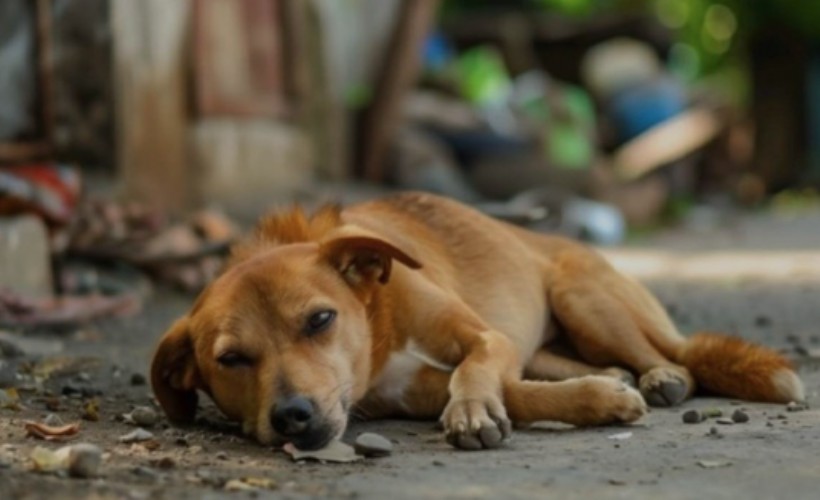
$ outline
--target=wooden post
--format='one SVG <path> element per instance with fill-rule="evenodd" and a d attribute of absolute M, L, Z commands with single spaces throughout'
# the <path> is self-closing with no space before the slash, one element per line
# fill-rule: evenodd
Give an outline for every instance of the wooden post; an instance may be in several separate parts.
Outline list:
<path fill-rule="evenodd" d="M 389 47 L 382 62 L 372 104 L 364 117 L 363 134 L 361 138 L 363 170 L 366 179 L 373 182 L 382 182 L 384 175 L 383 169 L 388 149 L 400 122 L 403 98 L 416 81 L 419 72 L 420 56 L 423 42 L 435 17 L 439 0 L 404 0 L 400 11 Z"/>
<path fill-rule="evenodd" d="M 183 211 L 190 203 L 192 192 L 188 177 L 186 68 L 191 1 L 186 0 L 111 0 L 115 83 L 115 100 L 117 104 L 117 141 L 118 169 L 121 175 L 123 194 L 126 198 L 139 200 L 173 212 Z"/>

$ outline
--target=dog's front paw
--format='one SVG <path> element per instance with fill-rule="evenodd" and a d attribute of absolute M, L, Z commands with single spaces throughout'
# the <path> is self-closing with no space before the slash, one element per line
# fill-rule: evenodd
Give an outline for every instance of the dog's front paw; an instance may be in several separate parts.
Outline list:
<path fill-rule="evenodd" d="M 446 407 L 441 418 L 448 442 L 455 447 L 466 450 L 478 450 L 486 448 L 497 448 L 510 436 L 512 426 L 502 402 L 497 398 L 488 398 L 486 399 L 465 399 L 451 400 Z"/>
<path fill-rule="evenodd" d="M 584 402 L 579 409 L 572 424 L 583 426 L 633 422 L 643 416 L 648 410 L 646 403 L 639 392 L 621 381 L 607 376 L 587 376 L 578 380 L 583 385 Z"/>

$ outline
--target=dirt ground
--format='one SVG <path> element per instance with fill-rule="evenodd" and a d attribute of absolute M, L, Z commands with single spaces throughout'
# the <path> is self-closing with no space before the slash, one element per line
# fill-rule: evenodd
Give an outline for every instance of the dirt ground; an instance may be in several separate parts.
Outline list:
<path fill-rule="evenodd" d="M 63 355 L 74 361 L 87 356 L 87 364 L 63 366 L 64 376 L 54 375 L 44 386 L 58 397 L 50 399 L 44 391 L 21 392 L 23 410 L 0 409 L 0 498 L 314 498 L 532 498 L 549 495 L 554 498 L 791 498 L 820 497 L 820 410 L 790 412 L 782 405 L 752 404 L 700 397 L 679 408 L 654 411 L 634 426 L 583 429 L 547 424 L 519 431 L 504 449 L 480 452 L 457 452 L 445 444 L 439 431 L 429 422 L 386 421 L 354 424 L 347 433 L 350 440 L 363 430 L 378 432 L 394 441 L 394 455 L 352 464 L 293 463 L 285 454 L 245 440 L 209 406 L 196 426 L 183 429 L 171 428 L 162 420 L 150 430 L 156 437 L 148 447 L 117 442 L 119 437 L 135 429 L 117 417 L 139 405 L 153 405 L 149 387 L 138 383 L 146 373 L 152 349 L 168 323 L 188 307 L 193 298 L 158 290 L 140 315 L 131 319 L 103 321 L 69 334 L 7 336 L 28 354 L 0 363 L 0 377 L 13 377 L 21 363 Z M 626 269 L 633 269 L 662 299 L 685 334 L 704 328 L 735 333 L 785 350 L 799 362 L 811 405 L 820 407 L 820 307 L 820 268 L 814 266 L 814 257 L 820 258 L 820 211 L 794 215 L 759 214 L 712 221 L 707 228 L 668 231 L 643 242 L 640 248 L 619 249 L 610 253 Z M 60 405 L 54 412 L 66 422 L 78 421 L 89 398 L 99 403 L 99 421 L 81 420 L 80 441 L 97 444 L 105 453 L 99 479 L 73 479 L 31 472 L 29 457 L 34 446 L 59 447 L 24 437 L 23 421 L 45 419 L 48 405 Z M 697 424 L 682 424 L 681 413 L 692 408 L 718 408 L 726 415 L 743 408 L 751 418 L 747 424 L 721 425 L 713 419 Z M 705 272 L 700 259 L 728 249 L 749 267 L 714 264 L 712 272 Z M 229 480 L 249 477 L 269 479 L 266 490 L 230 492 L 224 489 Z M 666 265 L 649 272 L 633 266 L 645 261 L 644 255 L 660 256 Z"/>

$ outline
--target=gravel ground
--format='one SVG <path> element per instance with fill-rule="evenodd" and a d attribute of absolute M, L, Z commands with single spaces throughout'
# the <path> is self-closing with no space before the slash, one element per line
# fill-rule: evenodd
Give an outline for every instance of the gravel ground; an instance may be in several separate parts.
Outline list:
<path fill-rule="evenodd" d="M 21 392 L 23 410 L 0 409 L 0 498 L 220 498 L 224 497 L 441 498 L 530 498 L 547 495 L 557 498 L 817 498 L 820 469 L 820 411 L 791 412 L 781 405 L 750 404 L 700 397 L 677 409 L 655 410 L 636 425 L 578 430 L 557 425 L 540 425 L 516 432 L 513 441 L 504 449 L 475 453 L 456 452 L 447 446 L 431 422 L 386 421 L 354 424 L 348 434 L 349 442 L 362 431 L 377 432 L 394 441 L 393 455 L 352 464 L 293 463 L 285 454 L 245 440 L 208 405 L 196 426 L 184 429 L 170 428 L 163 419 L 149 430 L 155 437 L 144 445 L 119 443 L 119 437 L 136 429 L 118 417 L 137 406 L 152 405 L 149 386 L 133 384 L 146 374 L 152 348 L 170 321 L 189 306 L 192 298 L 161 291 L 155 293 L 141 315 L 127 320 L 108 320 L 62 336 L 38 334 L 11 338 L 30 354 L 68 356 L 65 376 L 53 376 L 44 386 L 58 397 L 49 398 L 42 392 Z M 732 332 L 779 348 L 798 358 L 811 405 L 820 406 L 820 364 L 815 356 L 820 348 L 819 275 L 794 255 L 820 254 L 820 211 L 788 216 L 761 214 L 726 220 L 698 230 L 670 230 L 634 246 L 610 252 L 617 263 L 650 251 L 672 263 L 664 271 L 637 275 L 659 294 L 684 332 L 706 329 Z M 40 421 L 53 412 L 67 422 L 82 421 L 78 441 L 94 443 L 105 452 L 99 479 L 73 479 L 29 471 L 33 447 L 57 448 L 61 445 L 25 438 L 24 420 Z M 748 272 L 727 267 L 707 276 L 677 273 L 676 258 L 692 262 L 726 249 L 754 258 L 756 252 L 767 252 L 761 262 L 790 262 L 791 269 L 785 273 Z M 697 424 L 683 424 L 681 414 L 690 409 L 720 409 L 725 417 L 742 408 L 750 418 L 748 423 L 719 424 L 714 417 Z M 99 404 L 99 421 L 81 420 L 90 397 Z M 0 379 L 10 376 L 28 356 L 0 364 Z M 262 488 L 255 491 L 228 492 L 241 478 Z M 83 356 L 93 359 L 79 367 L 74 362 Z M 46 406 L 60 404 L 54 411 Z"/>

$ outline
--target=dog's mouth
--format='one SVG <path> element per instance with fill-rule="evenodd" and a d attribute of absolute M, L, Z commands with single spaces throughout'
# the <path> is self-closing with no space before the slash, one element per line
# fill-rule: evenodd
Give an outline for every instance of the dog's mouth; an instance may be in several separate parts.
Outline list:
<path fill-rule="evenodd" d="M 337 433 L 331 427 L 324 427 L 324 428 L 311 432 L 296 436 L 286 437 L 285 441 L 293 444 L 297 449 L 304 450 L 317 450 L 325 447 L 333 440 Z"/>
<path fill-rule="evenodd" d="M 343 412 L 341 418 L 334 418 L 327 414 L 317 415 L 306 427 L 297 430 L 271 424 L 268 429 L 261 429 L 257 434 L 258 440 L 264 444 L 272 444 L 276 447 L 282 447 L 289 442 L 298 449 L 307 451 L 322 449 L 336 439 L 340 439 L 343 434 L 347 424 L 346 412 Z M 266 435 L 271 437 L 268 439 L 263 439 Z"/>

